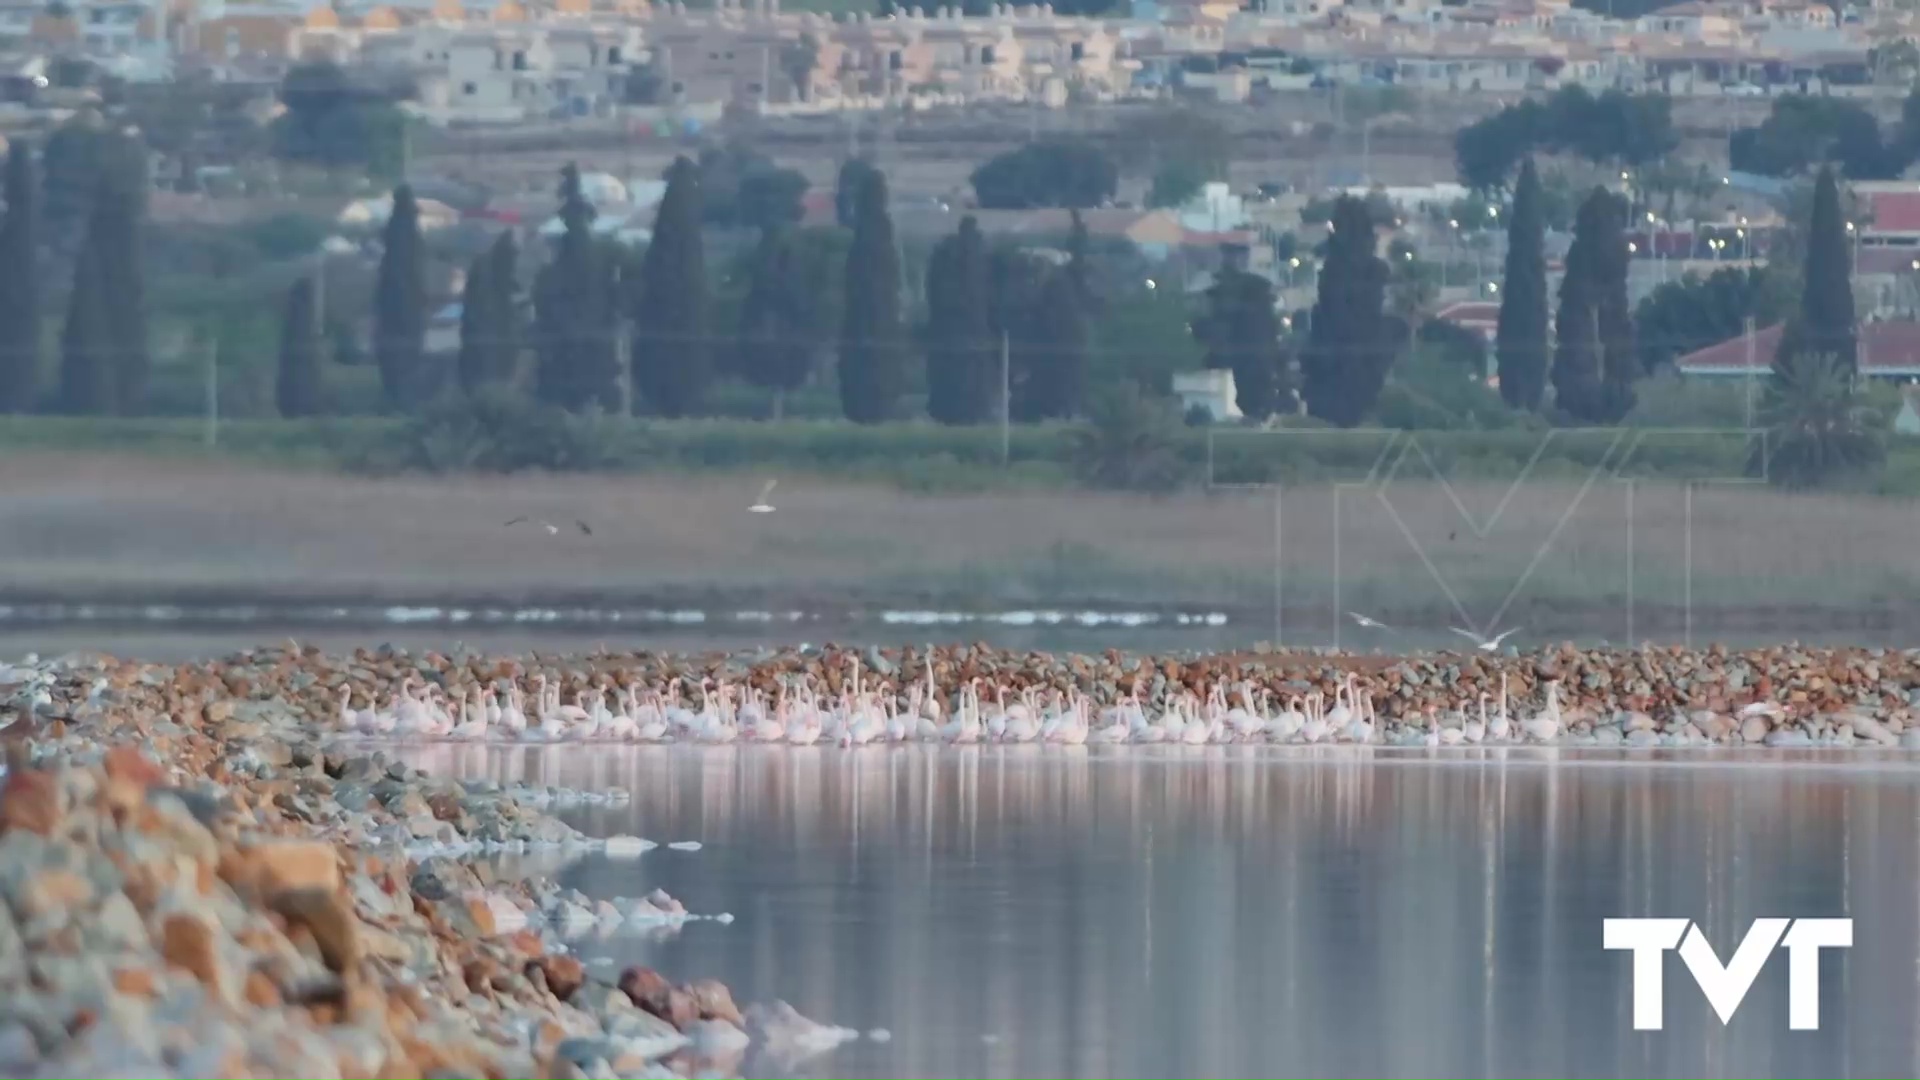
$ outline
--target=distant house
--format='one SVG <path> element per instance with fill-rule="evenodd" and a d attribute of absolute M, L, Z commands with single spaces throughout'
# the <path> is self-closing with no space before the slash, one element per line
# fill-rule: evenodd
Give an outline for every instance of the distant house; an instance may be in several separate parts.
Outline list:
<path fill-rule="evenodd" d="M 1683 375 L 1704 377 L 1763 376 L 1769 371 L 1781 338 L 1782 325 L 1778 324 L 1751 334 L 1738 336 L 1677 358 L 1674 365 Z M 1873 378 L 1907 380 L 1920 379 L 1920 323 L 1908 321 L 1882 321 L 1862 324 L 1859 329 L 1857 357 L 1861 373 Z"/>
<path fill-rule="evenodd" d="M 1206 409 L 1213 420 L 1219 422 L 1242 419 L 1243 414 L 1236 404 L 1236 391 L 1233 373 L 1230 369 L 1207 369 L 1205 370 L 1174 373 L 1172 380 L 1172 390 L 1180 400 L 1183 413 L 1191 413 L 1196 406 Z"/>

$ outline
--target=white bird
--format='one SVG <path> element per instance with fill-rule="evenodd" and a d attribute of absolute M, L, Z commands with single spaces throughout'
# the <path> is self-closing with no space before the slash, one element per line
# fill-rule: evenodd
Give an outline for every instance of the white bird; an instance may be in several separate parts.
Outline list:
<path fill-rule="evenodd" d="M 1499 703 L 1499 708 L 1487 725 L 1486 734 L 1489 740 L 1495 742 L 1505 742 L 1511 737 L 1511 724 L 1508 711 L 1507 675 L 1503 672 L 1501 676 Z"/>
<path fill-rule="evenodd" d="M 1558 679 L 1547 682 L 1548 701 L 1545 709 L 1534 717 L 1524 720 L 1520 725 L 1522 730 L 1528 737 L 1541 742 L 1549 742 L 1556 739 L 1562 728 L 1562 719 L 1557 699 Z"/>
<path fill-rule="evenodd" d="M 1486 652 L 1492 652 L 1498 649 L 1505 638 L 1519 631 L 1519 627 L 1511 628 L 1492 638 L 1486 639 L 1471 631 L 1456 627 L 1449 627 L 1451 631 L 1474 641 L 1478 650 Z"/>
<path fill-rule="evenodd" d="M 1349 611 L 1347 615 L 1363 628 L 1374 629 L 1391 632 L 1392 628 L 1363 614 Z"/>
<path fill-rule="evenodd" d="M 772 513 L 776 508 L 767 501 L 777 484 L 777 478 L 767 481 L 754 504 L 749 507 L 750 512 L 759 513 Z"/>

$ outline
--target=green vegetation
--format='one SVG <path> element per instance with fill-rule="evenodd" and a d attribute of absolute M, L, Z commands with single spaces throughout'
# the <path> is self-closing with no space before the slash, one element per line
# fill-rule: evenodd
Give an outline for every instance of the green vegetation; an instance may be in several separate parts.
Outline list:
<path fill-rule="evenodd" d="M 1890 136 L 1884 136 L 1875 117 L 1863 106 L 1848 99 L 1823 95 L 1790 94 L 1774 99 L 1767 118 L 1759 125 L 1733 131 L 1729 138 L 1729 157 L 1733 169 L 1770 176 L 1785 176 L 1808 172 L 1821 163 L 1837 164 L 1849 178 L 1859 181 L 1898 178 L 1920 151 L 1920 130 L 1915 130 L 1915 121 L 1920 119 L 1920 95 L 1910 94 L 1903 107 L 1903 119 Z"/>
<path fill-rule="evenodd" d="M 286 301 L 276 381 L 276 401 L 280 415 L 288 419 L 318 415 L 323 406 L 319 354 L 321 346 L 313 285 L 310 279 L 303 278 L 291 287 Z"/>
<path fill-rule="evenodd" d="M 1869 405 L 1850 364 L 1833 354 L 1807 351 L 1783 354 L 1771 374 L 1761 415 L 1768 437 L 1751 451 L 1747 471 L 1784 487 L 1802 489 L 1869 478 L 1884 461 L 1887 453 L 1880 434 L 1885 423 Z"/>
<path fill-rule="evenodd" d="M 38 183 L 32 148 L 23 140 L 15 140 L 8 153 L 5 180 L 6 218 L 0 228 L 0 414 L 27 412 L 35 406 L 38 392 L 40 355 L 40 299 L 36 233 Z"/>
<path fill-rule="evenodd" d="M 876 170 L 853 172 L 854 191 L 853 237 L 844 268 L 844 302 L 839 345 L 839 383 L 845 416 L 856 423 L 872 424 L 888 419 L 896 412 L 904 380 L 906 341 L 901 305 L 901 270 L 892 221 L 888 211 L 886 179 Z"/>
<path fill-rule="evenodd" d="M 1557 408 L 1580 424 L 1612 424 L 1620 422 L 1634 406 L 1633 383 L 1641 372 L 1633 347 L 1633 329 L 1626 299 L 1628 253 L 1624 230 L 1627 210 L 1623 199 L 1597 187 L 1581 207 L 1560 290 L 1560 303 L 1555 322 L 1557 347 L 1551 374 Z"/>
<path fill-rule="evenodd" d="M 653 236 L 642 257 L 638 294 L 633 309 L 635 328 L 631 358 L 631 384 L 636 392 L 633 404 L 637 410 L 642 403 L 668 418 L 684 416 L 696 411 L 710 379 L 708 286 L 700 228 L 702 199 L 700 171 L 683 155 L 668 170 L 666 191 L 657 211 Z"/>
<path fill-rule="evenodd" d="M 929 415 L 938 422 L 950 424 L 979 424 L 997 416 L 1000 405 L 998 351 L 991 340 L 991 306 L 988 254 L 975 217 L 964 216 L 956 232 L 935 248 L 926 278 L 927 323 L 925 333 Z"/>
<path fill-rule="evenodd" d="M 581 410 L 593 404 L 608 412 L 624 411 L 619 388 L 623 376 L 617 356 L 617 302 L 614 255 L 597 242 L 590 229 L 596 211 L 583 195 L 578 170 L 571 162 L 563 168 L 559 193 L 564 231 L 536 285 L 536 342 L 539 352 L 535 383 L 538 400 L 566 409 Z"/>
<path fill-rule="evenodd" d="M 1294 411 L 1295 395 L 1280 344 L 1281 330 L 1274 308 L 1276 302 L 1272 286 L 1264 277 L 1228 268 L 1221 273 L 1208 293 L 1206 311 L 1193 322 L 1195 337 L 1207 347 L 1206 367 L 1233 370 L 1237 406 L 1246 417 L 1261 421 L 1278 411 Z"/>
<path fill-rule="evenodd" d="M 1455 137 L 1456 162 L 1462 184 L 1480 191 L 1502 188 L 1516 166 L 1534 152 L 1574 154 L 1591 162 L 1611 162 L 1630 167 L 1653 163 L 1671 152 L 1678 142 L 1671 120 L 1671 99 L 1659 94 L 1634 95 L 1611 89 L 1596 97 L 1577 84 L 1563 87 L 1545 100 L 1527 99 L 1461 129 Z"/>
<path fill-rule="evenodd" d="M 980 207 L 988 209 L 1022 209 L 1042 207 L 1090 208 L 1100 206 L 1113 198 L 1118 184 L 1118 167 L 1101 149 L 1082 139 L 1052 139 L 1030 143 L 997 156 L 974 170 L 971 180 Z"/>
<path fill-rule="evenodd" d="M 1308 338 L 1301 360 L 1303 398 L 1311 415 L 1345 428 L 1359 425 L 1376 402 L 1401 343 L 1395 339 L 1396 329 L 1383 316 L 1389 270 L 1376 253 L 1374 218 L 1363 201 L 1347 195 L 1336 202 Z"/>
<path fill-rule="evenodd" d="M 390 214 L 383 230 L 383 244 L 374 293 L 373 353 L 389 403 L 408 407 L 425 400 L 432 394 L 424 343 L 426 328 L 426 254 L 420 230 L 418 207 L 411 188 L 403 184 L 393 190 Z"/>
<path fill-rule="evenodd" d="M 1549 351 L 1548 291 L 1544 250 L 1544 221 L 1541 205 L 1541 183 L 1531 156 L 1523 162 L 1508 219 L 1508 242 L 1496 340 L 1496 353 L 1501 397 L 1515 409 L 1538 410 L 1545 390 Z"/>

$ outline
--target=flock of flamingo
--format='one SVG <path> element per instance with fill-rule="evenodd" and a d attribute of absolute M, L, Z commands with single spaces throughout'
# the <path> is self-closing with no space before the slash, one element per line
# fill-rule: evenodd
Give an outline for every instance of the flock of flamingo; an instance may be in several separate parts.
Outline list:
<path fill-rule="evenodd" d="M 1270 690 L 1218 683 L 1201 695 L 1179 686 L 1150 704 L 1133 692 L 1104 707 L 1075 690 L 1047 693 L 998 687 L 984 695 L 977 679 L 961 687 L 950 711 L 929 675 L 898 693 L 888 683 L 864 690 L 857 665 L 847 691 L 821 696 L 809 676 L 784 684 L 772 696 L 703 678 L 691 697 L 603 685 L 566 705 L 544 675 L 533 675 L 531 703 L 516 683 L 503 692 L 476 684 L 448 698 L 438 686 L 409 678 L 383 708 L 353 709 L 351 685 L 341 687 L 338 718 L 341 729 L 370 736 L 464 741 L 769 743 L 852 746 L 895 743 L 1206 744 L 1262 742 L 1292 744 L 1385 742 L 1434 746 L 1527 741 L 1552 743 L 1565 729 L 1554 682 L 1548 683 L 1545 708 L 1527 717 L 1510 714 L 1505 675 L 1498 696 L 1481 693 L 1473 711 L 1427 709 L 1425 726 L 1401 725 L 1391 735 L 1351 673 L 1336 687 L 1331 709 L 1318 691 L 1278 701 Z"/>

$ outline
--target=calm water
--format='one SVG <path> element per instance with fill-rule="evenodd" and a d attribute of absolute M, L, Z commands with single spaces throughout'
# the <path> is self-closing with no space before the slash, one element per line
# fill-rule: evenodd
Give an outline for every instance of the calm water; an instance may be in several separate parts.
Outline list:
<path fill-rule="evenodd" d="M 584 830 L 704 842 L 704 851 L 533 866 L 599 897 L 663 887 L 699 912 L 733 911 L 734 924 L 695 923 L 665 943 L 618 941 L 585 947 L 623 963 L 650 963 L 677 977 L 719 976 L 745 1001 L 783 997 L 820 1020 L 893 1032 L 890 1044 L 854 1043 L 798 1068 L 815 1076 L 1528 1076 L 1915 1075 L 1920 1066 L 1920 770 L 1910 758 L 1820 754 L 1640 759 L 1522 750 L 1433 754 L 1253 748 L 874 748 L 853 752 L 741 746 L 591 749 L 438 747 L 409 754 L 424 766 L 582 786 L 629 785 L 633 804 L 574 815 Z M 1601 950 L 1601 919 L 1625 914 L 1696 918 L 1725 958 L 1756 916 L 1853 916 L 1856 948 L 1822 955 L 1822 1031 L 1787 1031 L 1785 957 L 1772 958 L 1731 1026 L 1720 1025 L 1676 957 L 1667 960 L 1666 1031 L 1631 1031 L 1627 954 Z"/>

